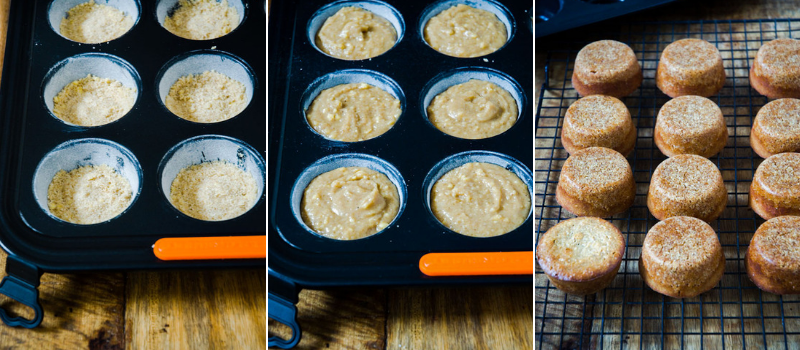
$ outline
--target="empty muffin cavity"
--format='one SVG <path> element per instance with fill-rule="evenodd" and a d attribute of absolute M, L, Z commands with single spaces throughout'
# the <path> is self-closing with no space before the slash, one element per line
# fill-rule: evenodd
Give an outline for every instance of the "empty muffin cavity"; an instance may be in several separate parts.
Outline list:
<path fill-rule="evenodd" d="M 245 6 L 241 0 L 162 0 L 157 2 L 156 9 L 156 18 L 163 27 L 174 35 L 191 40 L 210 40 L 225 36 L 236 29 L 244 21 L 245 13 Z"/>
<path fill-rule="evenodd" d="M 136 0 L 55 0 L 50 3 L 48 10 L 48 20 L 51 27 L 54 31 L 66 39 L 81 43 L 93 44 L 107 42 L 118 38 L 125 34 L 139 21 L 141 12 L 141 4 Z"/>
<path fill-rule="evenodd" d="M 141 81 L 139 75 L 129 63 L 116 56 L 102 53 L 87 53 L 74 56 L 58 62 L 45 76 L 42 93 L 45 106 L 54 117 L 68 125 L 91 127 L 109 124 L 125 116 L 134 106 L 141 90 Z"/>

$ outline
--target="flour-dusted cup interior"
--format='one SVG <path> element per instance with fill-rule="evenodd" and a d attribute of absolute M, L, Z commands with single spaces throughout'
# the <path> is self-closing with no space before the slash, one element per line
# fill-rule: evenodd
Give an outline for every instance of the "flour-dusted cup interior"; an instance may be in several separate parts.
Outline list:
<path fill-rule="evenodd" d="M 323 137 L 328 138 L 320 134 L 308 123 L 308 119 L 306 115 L 307 111 L 311 104 L 322 91 L 342 84 L 361 83 L 365 83 L 381 89 L 388 93 L 400 101 L 401 113 L 397 120 L 405 114 L 406 98 L 399 84 L 384 74 L 369 70 L 361 69 L 347 69 L 330 73 L 318 78 L 312 82 L 301 97 L 301 108 L 308 127 L 314 132 Z M 330 141 L 343 142 L 337 140 L 329 139 Z"/>
<path fill-rule="evenodd" d="M 450 171 L 469 163 L 487 163 L 497 165 L 511 172 L 519 178 L 527 187 L 531 200 L 533 197 L 533 176 L 531 171 L 524 164 L 510 156 L 496 152 L 479 150 L 480 151 L 468 151 L 452 155 L 435 164 L 428 173 L 423 181 L 423 188 L 425 197 L 425 206 L 429 214 L 435 218 L 431 206 L 431 192 L 434 185 L 440 178 Z M 533 209 L 531 209 L 526 220 L 530 218 Z"/>
<path fill-rule="evenodd" d="M 131 201 L 128 207 L 116 217 L 122 215 L 134 204 L 141 190 L 142 184 L 142 171 L 140 163 L 131 151 L 116 142 L 98 138 L 85 138 L 67 141 L 59 145 L 45 155 L 36 168 L 33 179 L 32 188 L 35 200 L 42 210 L 55 220 L 67 222 L 51 214 L 48 204 L 48 190 L 54 176 L 61 170 L 70 171 L 80 167 L 91 165 L 97 166 L 106 164 L 127 180 L 131 187 Z"/>
<path fill-rule="evenodd" d="M 57 63 L 46 74 L 43 82 L 42 95 L 44 104 L 52 116 L 57 120 L 71 126 L 76 126 L 57 117 L 54 113 L 54 97 L 66 86 L 74 81 L 84 78 L 90 74 L 99 78 L 112 79 L 121 83 L 124 87 L 135 89 L 136 101 L 138 101 L 141 89 L 141 78 L 133 66 L 125 60 L 113 55 L 102 53 L 85 53 L 67 58 Z"/>
<path fill-rule="evenodd" d="M 515 99 L 518 111 L 517 120 L 523 115 L 523 108 L 525 104 L 525 96 L 521 87 L 513 78 L 506 74 L 490 68 L 480 67 L 462 67 L 441 73 L 429 81 L 421 90 L 420 101 L 421 113 L 430 124 L 427 108 L 435 97 L 451 87 L 457 85 L 465 83 L 471 80 L 478 80 L 490 82 L 498 86 L 508 92 Z"/>
<path fill-rule="evenodd" d="M 407 187 L 401 174 L 397 168 L 390 163 L 380 158 L 371 155 L 356 153 L 348 153 L 331 155 L 318 160 L 304 169 L 293 185 L 291 195 L 291 209 L 294 216 L 301 226 L 303 227 L 310 233 L 320 237 L 327 238 L 317 233 L 307 226 L 303 220 L 301 214 L 302 210 L 301 205 L 302 199 L 306 188 L 312 180 L 318 176 L 330 171 L 343 167 L 364 167 L 379 172 L 386 176 L 395 187 L 398 193 L 399 199 L 399 208 L 396 216 L 387 227 L 392 226 L 403 213 L 407 200 Z M 379 233 L 364 238 L 372 237 L 381 233 L 382 231 L 377 232 Z"/>
<path fill-rule="evenodd" d="M 264 194 L 266 171 L 265 162 L 258 152 L 249 145 L 237 139 L 221 135 L 201 135 L 184 140 L 173 147 L 163 157 L 159 166 L 159 186 L 167 201 L 171 203 L 171 186 L 178 173 L 185 168 L 207 162 L 222 161 L 236 165 L 240 169 L 251 175 L 257 184 L 256 204 Z"/>
<path fill-rule="evenodd" d="M 91 0 L 53 0 L 48 7 L 48 21 L 52 29 L 58 34 L 68 40 L 72 40 L 63 36 L 60 30 L 61 21 L 66 17 L 69 10 L 78 5 Z M 141 3 L 137 0 L 94 0 L 95 4 L 111 6 L 121 11 L 133 20 L 134 24 L 132 28 L 136 26 L 141 16 Z"/>
<path fill-rule="evenodd" d="M 316 41 L 317 34 L 327 19 L 343 8 L 348 7 L 356 7 L 361 8 L 385 19 L 393 26 L 397 35 L 395 45 L 401 41 L 405 32 L 405 23 L 402 16 L 399 11 L 392 6 L 382 1 L 374 0 L 341 0 L 333 2 L 322 7 L 316 12 L 312 16 L 307 25 L 307 36 L 310 43 L 317 51 L 327 56 L 339 59 L 339 58 L 331 56 L 323 51 L 317 46 Z"/>
<path fill-rule="evenodd" d="M 505 6 L 494 0 L 443 0 L 434 3 L 425 8 L 421 14 L 417 29 L 421 39 L 426 45 L 431 46 L 425 39 L 425 28 L 429 20 L 439 14 L 443 11 L 455 6 L 462 4 L 481 10 L 487 11 L 495 15 L 500 22 L 504 24 L 507 34 L 506 44 L 497 51 L 501 50 L 511 41 L 514 35 L 516 27 L 514 19 L 510 11 Z"/>
<path fill-rule="evenodd" d="M 171 16 L 180 6 L 180 0 L 158 0 L 156 4 L 155 15 L 159 24 L 163 27 L 166 18 Z M 246 6 L 242 0 L 226 0 L 229 6 L 235 8 L 239 17 L 239 21 L 236 28 L 234 28 L 231 32 L 235 31 L 241 24 L 244 21 L 246 13 Z M 215 0 L 219 2 L 222 0 Z"/>
<path fill-rule="evenodd" d="M 238 57 L 226 52 L 214 50 L 197 50 L 182 54 L 171 59 L 161 68 L 156 77 L 156 90 L 160 103 L 166 107 L 166 98 L 171 88 L 180 77 L 201 74 L 207 71 L 215 71 L 243 84 L 245 88 L 246 105 L 249 105 L 252 100 L 254 89 L 256 85 L 255 76 L 252 70 L 247 63 Z"/>

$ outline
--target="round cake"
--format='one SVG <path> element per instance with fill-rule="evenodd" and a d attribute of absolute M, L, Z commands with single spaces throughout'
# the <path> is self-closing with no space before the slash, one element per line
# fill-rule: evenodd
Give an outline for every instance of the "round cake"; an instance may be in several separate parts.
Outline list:
<path fill-rule="evenodd" d="M 750 206 L 757 214 L 766 220 L 779 216 L 788 215 L 800 215 L 800 153 L 782 153 L 770 157 L 763 161 L 758 167 L 753 178 L 750 189 Z"/>
<path fill-rule="evenodd" d="M 749 75 L 751 86 L 761 94 L 771 99 L 784 98 L 800 98 L 800 61 L 796 58 L 800 56 L 800 41 L 788 38 L 771 40 L 759 48 Z"/>
<path fill-rule="evenodd" d="M 751 241 L 745 257 L 745 264 L 748 276 L 759 288 L 765 291 L 777 294 L 800 294 L 800 244 L 800 216 L 780 216 L 767 221 L 758 228 Z"/>
<path fill-rule="evenodd" d="M 720 109 L 713 101 L 701 96 L 680 96 L 669 101 L 661 108 L 658 114 L 654 130 L 654 141 L 658 148 L 668 157 L 680 154 L 693 154 L 705 157 L 710 157 L 721 151 L 727 143 L 728 133 L 724 118 Z"/>
<path fill-rule="evenodd" d="M 632 49 L 626 44 L 611 40 L 602 40 L 588 44 L 580 50 L 575 60 L 572 78 L 572 85 L 581 96 L 586 96 L 598 94 L 613 96 L 619 98 L 629 95 L 641 85 L 643 78 L 641 67 Z"/>
<path fill-rule="evenodd" d="M 719 217 L 727 205 L 727 192 L 719 169 L 708 159 L 700 156 L 684 154 L 671 157 L 659 164 L 653 172 L 647 197 L 647 205 L 652 215 L 659 220 L 675 216 L 690 216 L 709 222 Z"/>
<path fill-rule="evenodd" d="M 639 263 L 639 271 L 644 282 L 653 290 L 664 295 L 676 298 L 689 298 L 694 297 L 713 288 L 722 278 L 725 267 L 725 260 L 720 243 L 714 230 L 706 223 L 696 218 L 684 216 L 678 216 L 669 218 L 654 225 L 646 235 L 642 248 Z"/>
<path fill-rule="evenodd" d="M 635 184 L 631 167 L 623 155 L 611 149 L 602 147 L 591 147 L 576 152 L 567 159 L 562 168 L 556 191 L 556 200 L 563 208 L 577 216 L 585 216 L 608 217 L 625 211 L 633 204 L 635 193 Z"/>
<path fill-rule="evenodd" d="M 751 146 L 756 153 L 763 158 L 767 158 L 775 154 L 789 152 L 796 152 L 800 151 L 800 100 L 791 98 L 785 98 L 772 101 L 761 108 L 758 113 L 753 122 L 750 139 Z"/>
<path fill-rule="evenodd" d="M 634 149 L 637 134 L 627 107 L 618 98 L 602 95 L 591 95 L 578 100 L 570 106 L 565 115 L 561 138 L 564 148 L 571 154 L 589 147 L 603 147 L 610 148 L 626 156 Z"/>
<path fill-rule="evenodd" d="M 656 83 L 660 91 L 673 98 L 685 95 L 696 95 L 706 97 L 716 94 L 721 90 L 725 82 L 726 75 L 724 70 L 722 58 L 716 47 L 707 41 L 699 39 L 682 39 L 669 44 L 663 51 L 657 68 Z"/>
<path fill-rule="evenodd" d="M 609 285 L 617 274 L 625 251 L 625 241 L 619 229 L 607 221 L 594 217 L 579 217 L 564 221 L 546 231 L 539 239 L 536 254 L 539 265 L 551 282 L 559 289 L 570 294 L 583 295 L 596 293 Z"/>

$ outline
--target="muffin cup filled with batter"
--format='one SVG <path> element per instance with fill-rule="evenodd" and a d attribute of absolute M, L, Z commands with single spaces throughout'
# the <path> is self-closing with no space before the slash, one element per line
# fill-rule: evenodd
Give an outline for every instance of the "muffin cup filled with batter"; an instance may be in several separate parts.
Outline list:
<path fill-rule="evenodd" d="M 88 138 L 68 141 L 57 146 L 41 160 L 34 174 L 32 188 L 35 200 L 46 213 L 57 220 L 82 225 L 96 224 L 112 220 L 126 211 L 135 201 L 141 191 L 142 181 L 142 171 L 138 160 L 128 149 L 117 143 L 105 139 Z"/>
<path fill-rule="evenodd" d="M 382 1 L 370 0 L 361 1 L 337 1 L 322 7 L 312 16 L 307 26 L 307 32 L 309 41 L 315 49 L 330 57 L 346 60 L 363 60 L 379 56 L 391 49 L 404 35 L 405 25 L 401 14 L 392 6 Z"/>
<path fill-rule="evenodd" d="M 141 80 L 135 69 L 127 62 L 116 56 L 103 53 L 85 53 L 62 60 L 49 70 L 44 79 L 42 94 L 45 105 L 54 117 L 71 126 L 91 127 L 105 125 L 120 119 L 130 112 L 137 100 L 141 89 Z"/>
<path fill-rule="evenodd" d="M 225 36 L 237 28 L 244 19 L 245 15 L 245 8 L 242 0 L 159 0 L 156 6 L 156 17 L 158 21 L 166 30 L 175 35 L 189 40 L 210 40 Z"/>
<path fill-rule="evenodd" d="M 372 71 L 360 69 L 350 69 L 330 73 L 313 81 L 302 97 L 302 109 L 307 123 L 314 132 L 329 140 L 345 142 L 357 142 L 372 139 L 389 131 L 399 119 L 405 107 L 405 96 L 397 83 L 386 75 Z"/>
<path fill-rule="evenodd" d="M 382 159 L 367 154 L 336 154 L 318 160 L 304 170 L 297 179 L 292 189 L 291 208 L 295 217 L 310 233 L 323 237 L 336 240 L 354 240 L 369 237 L 379 233 L 393 224 L 402 213 L 406 205 L 407 191 L 404 179 L 395 167 Z"/>
<path fill-rule="evenodd" d="M 141 12 L 141 5 L 138 0 L 55 0 L 50 3 L 48 10 L 48 20 L 51 27 L 56 33 L 69 40 L 89 44 L 104 43 L 118 38 L 125 34 L 139 21 Z"/>
<path fill-rule="evenodd" d="M 265 166 L 264 161 L 258 152 L 250 146 L 239 140 L 230 137 L 218 135 L 201 135 L 183 141 L 169 150 L 162 160 L 159 169 L 159 184 L 162 192 L 171 205 L 182 213 L 195 219 L 206 221 L 221 221 L 233 219 L 245 214 L 263 197 L 265 180 Z"/>
<path fill-rule="evenodd" d="M 531 214 L 531 198 L 532 174 L 522 163 L 505 155 L 488 151 L 468 151 L 451 156 L 436 164 L 427 175 L 423 183 L 426 196 L 426 206 L 434 217 L 447 228 L 459 234 L 474 237 L 492 237 L 509 233 L 523 224 Z"/>
<path fill-rule="evenodd" d="M 506 74 L 489 68 L 479 67 L 464 67 L 445 72 L 435 77 L 423 87 L 421 95 L 421 105 L 423 114 L 432 126 L 449 135 L 465 139 L 482 139 L 497 136 L 512 128 L 522 114 L 524 96 L 520 85 Z"/>
<path fill-rule="evenodd" d="M 422 13 L 418 28 L 424 42 L 433 49 L 448 56 L 465 58 L 486 56 L 502 48 L 513 36 L 515 27 L 513 18 L 509 10 L 496 1 L 490 0 L 469 1 L 465 0 L 443 0 L 428 6 Z"/>
<path fill-rule="evenodd" d="M 231 119 L 243 112 L 251 101 L 256 83 L 252 69 L 241 59 L 229 53 L 213 50 L 197 50 L 180 55 L 172 59 L 163 66 L 156 77 L 158 95 L 162 104 L 173 114 L 185 120 L 197 123 L 217 123 Z"/>

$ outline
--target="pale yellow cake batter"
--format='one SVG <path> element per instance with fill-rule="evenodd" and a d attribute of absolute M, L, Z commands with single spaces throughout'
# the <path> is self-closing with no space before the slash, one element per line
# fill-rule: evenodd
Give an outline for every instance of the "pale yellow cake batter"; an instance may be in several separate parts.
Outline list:
<path fill-rule="evenodd" d="M 132 203 L 132 192 L 130 184 L 126 178 L 116 172 L 107 165 L 87 165 L 68 171 L 60 170 L 54 177 L 48 188 L 48 208 L 53 215 L 65 221 L 77 224 L 95 224 L 109 220 L 119 215 Z"/>
<path fill-rule="evenodd" d="M 134 26 L 134 19 L 126 15 L 120 10 L 111 6 L 99 4 L 97 4 L 93 0 L 77 5 L 69 10 L 66 17 L 60 22 L 60 33 L 64 36 L 71 40 L 83 43 L 101 43 L 113 40 L 127 33 Z"/>
<path fill-rule="evenodd" d="M 397 189 L 391 181 L 382 173 L 363 167 L 343 167 L 322 174 L 311 181 L 305 190 L 301 204 L 303 221 L 314 231 L 325 237 L 338 240 L 352 240 L 370 236 L 386 228 L 395 218 L 399 210 L 399 197 Z"/>
<path fill-rule="evenodd" d="M 228 4 L 227 0 L 180 0 L 179 5 L 172 15 L 165 18 L 163 25 L 167 30 L 176 35 L 183 38 L 195 40 L 208 40 L 221 37 L 229 33 L 239 25 L 240 18 L 237 10 Z"/>
<path fill-rule="evenodd" d="M 181 170 L 173 181 L 170 188 L 170 199 L 172 204 L 183 213 L 194 218 L 207 221 L 220 221 L 235 218 L 247 212 L 257 201 L 258 190 L 256 182 L 252 175 L 231 163 L 223 161 L 213 161 L 190 166 Z"/>
<path fill-rule="evenodd" d="M 460 4 L 443 11 L 430 19 L 424 29 L 424 37 L 427 43 L 434 49 L 448 56 L 461 57 L 480 57 L 496 51 L 502 47 L 507 41 L 507 31 L 505 26 L 493 13 L 483 10 L 477 9 L 467 5 Z"/>
<path fill-rule="evenodd" d="M 72 82 L 63 88 L 53 99 L 53 112 L 59 119 L 72 124 L 82 126 L 98 126 L 110 123 L 121 118 L 131 110 L 136 100 L 136 89 L 126 87 L 116 80 L 102 78 L 90 75 L 86 77 Z"/>
<path fill-rule="evenodd" d="M 215 123 L 230 119 L 242 112 L 247 105 L 246 94 L 246 88 L 244 84 L 216 71 L 207 71 L 200 74 L 188 75 L 180 78 L 174 83 L 165 99 L 165 105 L 172 113 L 186 120 L 202 123 Z"/>
<path fill-rule="evenodd" d="M 313 101 L 306 112 L 308 122 L 316 131 L 328 138 L 340 141 L 351 142 L 362 141 L 376 137 L 386 132 L 395 124 L 401 113 L 401 105 L 399 100 L 384 90 L 365 83 L 352 83 L 339 85 L 322 91 Z"/>
<path fill-rule="evenodd" d="M 317 47 L 329 55 L 346 60 L 360 60 L 377 56 L 391 49 L 397 40 L 397 33 L 389 21 L 361 8 L 355 7 L 344 7 L 326 20 L 318 32 L 316 38 Z"/>
<path fill-rule="evenodd" d="M 452 86 L 435 97 L 427 108 L 428 117 L 432 124 L 440 130 L 450 135 L 466 139 L 481 139 L 495 136 L 506 131 L 516 123 L 518 112 L 516 101 L 509 92 L 490 82 L 478 80 L 471 80 L 465 83 Z"/>
<path fill-rule="evenodd" d="M 435 183 L 431 191 L 431 209 L 436 218 L 447 227 L 460 234 L 476 237 L 490 237 L 505 234 L 519 227 L 529 215 L 531 202 L 528 188 L 515 174 L 495 164 L 483 163 L 468 163 L 448 172 Z"/>

